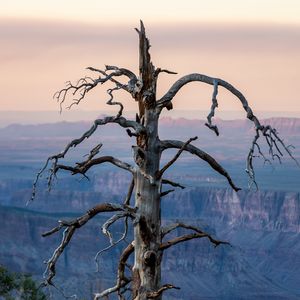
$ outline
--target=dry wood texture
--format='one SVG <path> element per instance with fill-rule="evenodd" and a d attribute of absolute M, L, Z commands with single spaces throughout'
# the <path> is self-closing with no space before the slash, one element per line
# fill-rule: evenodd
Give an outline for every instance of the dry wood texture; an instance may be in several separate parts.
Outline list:
<path fill-rule="evenodd" d="M 108 97 L 107 104 L 119 106 L 117 115 L 95 120 L 90 129 L 69 143 L 62 152 L 49 157 L 44 166 L 37 175 L 33 187 L 32 200 L 35 196 L 37 183 L 42 173 L 51 165 L 48 183 L 49 188 L 57 172 L 62 170 L 85 176 L 88 170 L 103 163 L 109 163 L 132 174 L 132 179 L 126 198 L 122 204 L 101 203 L 90 210 L 85 214 L 75 220 L 59 221 L 59 225 L 43 235 L 46 236 L 56 233 L 64 229 L 61 243 L 56 249 L 47 263 L 45 285 L 55 285 L 53 281 L 56 271 L 56 263 L 60 256 L 71 241 L 76 230 L 83 226 L 95 216 L 101 213 L 115 213 L 102 225 L 102 231 L 109 239 L 110 245 L 97 253 L 96 260 L 101 253 L 122 242 L 127 235 L 128 220 L 132 220 L 133 232 L 133 241 L 125 247 L 119 261 L 116 283 L 113 287 L 95 294 L 95 299 L 108 299 L 110 294 L 116 293 L 120 299 L 125 299 L 125 294 L 131 293 L 131 299 L 139 300 L 154 299 L 161 299 L 164 292 L 177 287 L 170 284 L 161 282 L 161 263 L 164 251 L 177 244 L 193 239 L 207 238 L 215 246 L 230 244 L 219 240 L 195 226 L 182 223 L 177 223 L 161 228 L 161 198 L 174 190 L 162 190 L 162 185 L 170 185 L 174 187 L 185 188 L 179 183 L 173 182 L 164 177 L 165 171 L 180 158 L 184 152 L 192 154 L 205 161 L 212 168 L 221 175 L 225 177 L 231 187 L 236 191 L 240 189 L 234 183 L 227 171 L 210 155 L 192 144 L 197 137 L 191 138 L 185 142 L 174 140 L 160 140 L 158 134 L 159 119 L 162 109 L 172 109 L 172 100 L 183 86 L 191 82 L 198 82 L 213 85 L 212 104 L 205 125 L 219 136 L 219 129 L 213 123 L 212 119 L 218 106 L 217 96 L 219 87 L 223 87 L 233 94 L 241 104 L 246 113 L 246 117 L 253 122 L 255 128 L 253 140 L 246 161 L 250 184 L 256 185 L 254 168 L 252 163 L 255 152 L 265 160 L 268 160 L 258 144 L 260 137 L 264 138 L 268 146 L 271 159 L 280 158 L 285 151 L 293 160 L 290 146 L 286 146 L 273 127 L 266 125 L 262 125 L 251 109 L 244 95 L 229 83 L 221 79 L 196 73 L 183 76 L 175 82 L 161 99 L 156 99 L 156 88 L 158 76 L 161 72 L 172 74 L 177 73 L 159 68 L 155 68 L 151 61 L 149 50 L 150 46 L 142 21 L 137 31 L 139 38 L 139 74 L 137 75 L 127 69 L 115 66 L 107 66 L 102 70 L 92 67 L 86 68 L 94 74 L 98 74 L 95 78 L 89 77 L 82 78 L 75 84 L 69 82 L 65 88 L 57 92 L 55 96 L 62 108 L 68 100 L 69 94 L 73 99 L 67 107 L 79 104 L 87 95 L 90 90 L 108 82 L 112 83 L 114 87 L 107 90 Z M 91 136 L 99 126 L 103 126 L 109 123 L 114 123 L 126 129 L 127 134 L 135 140 L 133 151 L 135 165 L 131 165 L 112 156 L 99 156 L 102 143 L 93 148 L 85 161 L 78 163 L 74 166 L 68 166 L 58 162 L 67 155 L 70 148 L 75 147 Z M 137 104 L 137 114 L 135 120 L 128 120 L 122 116 L 124 105 L 118 101 L 114 101 L 114 93 L 119 90 L 123 90 L 129 93 Z M 119 240 L 114 241 L 109 229 L 116 221 L 124 218 L 125 228 L 124 233 Z M 178 149 L 177 153 L 165 166 L 161 167 L 160 162 L 162 152 L 171 148 Z M 181 228 L 188 231 L 186 234 L 169 239 L 165 237 L 177 228 Z M 134 255 L 134 265 L 130 266 L 127 262 L 131 255 Z M 134 204 L 129 203 L 134 194 Z"/>

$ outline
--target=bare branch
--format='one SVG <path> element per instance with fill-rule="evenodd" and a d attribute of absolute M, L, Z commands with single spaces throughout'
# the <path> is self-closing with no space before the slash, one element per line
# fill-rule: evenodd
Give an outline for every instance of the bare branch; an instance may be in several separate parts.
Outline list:
<path fill-rule="evenodd" d="M 171 284 L 166 284 L 164 285 L 156 291 L 152 292 L 148 292 L 147 294 L 147 298 L 153 299 L 157 298 L 165 291 L 169 289 L 178 289 L 179 291 L 180 287 L 177 287 Z"/>
<path fill-rule="evenodd" d="M 99 258 L 101 254 L 107 251 L 121 242 L 126 238 L 128 231 L 128 217 L 125 217 L 124 224 L 125 226 L 124 231 L 120 238 L 118 240 L 114 241 L 108 246 L 97 252 L 94 259 L 95 259 L 96 264 L 97 268 L 97 273 L 99 270 Z"/>
<path fill-rule="evenodd" d="M 115 79 L 116 78 L 110 77 L 108 80 L 114 83 L 115 83 L 116 86 L 120 87 L 125 90 L 129 92 L 128 89 L 127 85 L 125 85 Z M 88 67 L 85 69 L 95 72 L 97 72 L 107 77 L 109 74 L 108 75 L 105 71 L 92 67 Z"/>
<path fill-rule="evenodd" d="M 125 211 L 127 212 L 122 212 L 114 215 L 105 222 L 102 226 L 102 230 L 103 234 L 107 236 L 109 239 L 110 245 L 113 245 L 114 243 L 112 235 L 109 230 L 109 227 L 115 223 L 118 220 L 122 218 L 129 217 L 133 218 L 134 216 L 131 212 Z"/>
<path fill-rule="evenodd" d="M 215 111 L 215 110 L 218 106 L 217 98 L 218 90 L 218 82 L 215 78 L 214 83 L 214 89 L 212 97 L 212 103 L 211 110 L 207 117 L 208 123 L 205 124 L 206 126 L 215 132 L 217 136 L 219 135 L 219 131 L 217 126 L 216 125 L 212 125 L 212 117 L 214 117 Z"/>
<path fill-rule="evenodd" d="M 100 126 L 105 125 L 109 123 L 115 123 L 119 125 L 124 128 L 130 128 L 134 129 L 137 135 L 147 132 L 144 126 L 135 121 L 129 120 L 123 117 L 108 116 L 102 119 L 96 119 L 90 129 L 85 132 L 80 138 L 72 140 L 65 148 L 63 151 L 57 154 L 50 156 L 47 160 L 45 164 L 37 174 L 33 186 L 31 200 L 34 200 L 36 193 L 36 189 L 38 181 L 44 171 L 47 169 L 49 162 L 53 162 L 52 163 L 51 173 L 48 182 L 48 186 L 50 188 L 53 177 L 55 169 L 56 169 L 58 160 L 65 157 L 65 156 L 70 149 L 75 147 L 83 142 L 84 140 L 89 138 L 96 130 Z"/>
<path fill-rule="evenodd" d="M 265 162 L 267 160 L 260 150 L 260 148 L 258 145 L 257 140 L 259 139 L 260 133 L 259 135 L 259 130 L 256 129 L 256 133 L 254 137 L 248 154 L 247 159 L 246 166 L 246 170 L 245 170 L 249 177 L 249 181 L 248 186 L 250 189 L 254 183 L 255 186 L 257 190 L 258 189 L 258 185 L 257 185 L 255 177 L 255 173 L 253 163 L 253 158 L 255 157 L 254 153 L 256 144 L 258 147 L 259 154 L 260 152 L 264 158 Z"/>
<path fill-rule="evenodd" d="M 208 235 L 207 234 L 195 233 L 190 233 L 192 234 L 188 234 L 178 237 L 175 238 L 161 244 L 159 248 L 159 250 L 164 250 L 179 243 L 187 241 L 193 239 L 197 238 L 201 238 L 208 237 Z M 217 242 L 216 246 L 224 242 L 216 241 Z"/>
<path fill-rule="evenodd" d="M 111 77 L 114 76 L 121 76 L 123 75 L 128 77 L 129 79 L 129 80 L 137 82 L 137 76 L 131 71 L 125 68 L 120 68 L 116 66 L 108 65 L 106 65 L 106 71 L 115 71 Z M 119 75 L 116 75 L 117 74 Z"/>
<path fill-rule="evenodd" d="M 167 184 L 172 186 L 182 188 L 180 189 L 185 189 L 185 186 L 184 186 L 180 184 L 166 179 L 162 179 L 162 184 Z"/>
<path fill-rule="evenodd" d="M 260 128 L 256 128 L 256 133 L 252 141 L 250 149 L 247 158 L 246 167 L 246 171 L 249 177 L 249 187 L 250 189 L 254 183 L 256 189 L 258 188 L 255 177 L 255 173 L 253 165 L 253 158 L 257 156 L 255 156 L 255 148 L 257 148 L 258 154 L 263 158 L 265 163 L 270 163 L 272 162 L 268 159 L 266 157 L 259 146 L 258 141 L 261 135 L 265 137 L 269 150 L 269 154 L 272 160 L 278 159 L 279 163 L 281 163 L 281 157 L 284 157 L 280 147 L 294 160 L 298 167 L 300 167 L 299 163 L 292 154 L 290 145 L 286 145 L 282 139 L 278 135 L 277 130 L 269 125 L 267 125 Z"/>
<path fill-rule="evenodd" d="M 169 194 L 170 193 L 176 191 L 174 189 L 170 189 L 165 191 L 164 191 L 160 193 L 160 197 L 163 197 Z"/>
<path fill-rule="evenodd" d="M 97 300 L 116 292 L 120 291 L 120 289 L 126 286 L 131 280 L 126 277 L 125 274 L 125 269 L 126 263 L 130 255 L 133 253 L 134 249 L 133 242 L 126 247 L 120 257 L 119 261 L 117 277 L 117 281 L 115 286 L 111 287 L 100 293 L 96 293 L 93 300 Z"/>
<path fill-rule="evenodd" d="M 196 232 L 201 234 L 205 233 L 200 228 L 190 225 L 185 224 L 181 222 L 176 222 L 178 223 L 173 223 L 161 228 L 161 234 L 163 239 L 167 234 L 168 234 L 174 230 L 178 228 L 182 228 L 192 230 Z"/>
<path fill-rule="evenodd" d="M 122 115 L 124 107 L 122 103 L 117 101 L 113 101 L 114 98 L 113 93 L 115 91 L 120 89 L 122 87 L 117 86 L 113 88 L 107 90 L 107 92 L 110 97 L 106 103 L 106 104 L 111 105 L 116 105 L 120 106 L 120 108 L 116 116 L 116 118 L 120 117 Z"/>
<path fill-rule="evenodd" d="M 160 250 L 164 250 L 172 246 L 182 242 L 197 238 L 208 238 L 210 242 L 214 244 L 215 248 L 221 244 L 230 245 L 230 243 L 214 239 L 211 235 L 194 226 L 183 224 L 185 223 L 176 223 L 168 226 L 164 228 L 162 228 L 162 237 L 166 236 L 169 233 L 174 230 L 178 228 L 183 228 L 188 229 L 194 231 L 194 233 L 192 233 L 173 238 L 173 239 L 167 241 L 162 243 L 159 248 Z"/>
<path fill-rule="evenodd" d="M 160 179 L 165 171 L 178 159 L 181 153 L 185 150 L 186 146 L 190 144 L 190 143 L 198 138 L 199 137 L 192 137 L 194 138 L 190 138 L 187 142 L 185 142 L 175 156 L 160 170 L 157 175 L 157 179 Z"/>
<path fill-rule="evenodd" d="M 74 226 L 70 226 L 65 229 L 63 233 L 63 236 L 62 240 L 60 244 L 55 250 L 51 258 L 46 262 L 47 266 L 47 267 L 44 274 L 45 280 L 44 284 L 47 285 L 53 285 L 52 280 L 53 278 L 56 274 L 56 263 L 58 259 L 63 252 L 65 248 L 69 243 L 76 229 L 76 227 Z M 50 232 L 46 232 L 48 233 L 43 234 L 43 236 L 47 236 Z M 53 231 L 55 230 L 51 230 L 51 233 L 55 232 Z M 62 225 L 61 228 L 63 227 Z"/>
<path fill-rule="evenodd" d="M 111 98 L 107 103 L 111 105 L 120 105 L 120 110 L 118 116 L 122 114 L 123 106 L 120 102 L 112 102 L 112 92 L 121 88 L 131 93 L 136 84 L 138 80 L 134 73 L 127 69 L 123 68 L 119 68 L 115 66 L 106 66 L 105 71 L 90 67 L 86 68 L 91 71 L 100 73 L 101 74 L 98 78 L 94 79 L 89 77 L 80 78 L 76 84 L 72 84 L 69 80 L 67 83 L 65 88 L 55 93 L 53 97 L 59 102 L 60 106 L 60 110 L 62 111 L 62 106 L 66 99 L 66 97 L 70 92 L 74 98 L 72 103 L 66 108 L 70 108 L 74 105 L 78 105 L 84 98 L 88 92 L 94 88 L 99 84 L 103 84 L 108 81 L 115 83 L 116 87 L 107 91 Z M 124 76 L 123 75 L 128 77 L 129 81 L 127 85 L 121 83 L 114 79 L 114 77 Z M 100 76 L 103 75 L 103 77 Z"/>
<path fill-rule="evenodd" d="M 46 161 L 44 165 L 37 173 L 35 179 L 33 183 L 31 197 L 28 201 L 27 199 L 26 206 L 29 205 L 29 202 L 34 200 L 34 199 L 36 195 L 36 193 L 38 181 L 42 175 L 45 170 L 47 169 L 49 162 L 50 160 L 51 162 L 51 158 L 49 157 Z"/>
<path fill-rule="evenodd" d="M 208 163 L 212 168 L 225 177 L 230 185 L 235 191 L 239 191 L 241 189 L 237 187 L 236 187 L 232 180 L 230 176 L 224 168 L 211 156 L 202 150 L 192 145 L 186 145 L 184 149 L 186 151 L 197 156 Z M 167 149 L 174 148 L 180 149 L 183 147 L 184 143 L 185 142 L 173 140 L 164 140 L 166 141 L 161 141 L 161 151 L 163 151 Z"/>
<path fill-rule="evenodd" d="M 157 101 L 157 106 L 162 108 L 169 102 L 170 102 L 181 88 L 188 83 L 197 81 L 212 85 L 216 87 L 216 84 L 223 87 L 229 91 L 239 99 L 242 104 L 244 109 L 247 113 L 247 118 L 255 123 L 256 127 L 260 126 L 258 119 L 254 115 L 250 107 L 249 106 L 247 101 L 243 94 L 229 83 L 221 79 L 212 77 L 197 73 L 193 73 L 182 77 L 173 84 L 169 90 L 161 99 Z M 215 88 L 214 93 L 216 92 L 216 88 Z M 213 110 L 214 113 L 214 107 Z"/>
<path fill-rule="evenodd" d="M 49 236 L 58 231 L 64 227 L 76 226 L 74 227 L 79 228 L 80 228 L 96 215 L 103 212 L 108 212 L 121 211 L 125 212 L 129 214 L 133 217 L 136 210 L 136 209 L 126 205 L 122 205 L 109 203 L 101 203 L 89 210 L 84 215 L 73 220 L 67 221 L 63 220 L 59 220 L 59 225 L 56 227 L 47 232 L 42 234 L 43 237 Z"/>
<path fill-rule="evenodd" d="M 130 200 L 134 189 L 135 183 L 134 176 L 133 176 L 129 186 L 128 191 L 126 197 L 124 201 L 124 205 L 130 205 Z"/>
<path fill-rule="evenodd" d="M 53 98 L 56 99 L 60 106 L 60 112 L 62 112 L 62 106 L 66 99 L 68 93 L 71 93 L 71 95 L 77 98 L 74 98 L 72 103 L 66 108 L 70 108 L 69 109 L 74 105 L 78 105 L 88 92 L 98 85 L 99 83 L 103 83 L 103 79 L 100 77 L 96 79 L 93 79 L 89 77 L 83 77 L 85 78 L 80 78 L 76 84 L 73 84 L 69 81 L 66 82 L 66 86 L 65 88 L 58 91 L 53 95 Z"/>
<path fill-rule="evenodd" d="M 90 152 L 88 156 L 88 160 L 87 158 L 88 161 L 94 158 L 94 156 L 95 156 L 99 153 L 101 148 L 103 145 L 101 142 L 100 144 L 96 145 Z"/>
<path fill-rule="evenodd" d="M 162 73 L 172 74 L 175 75 L 179 73 L 171 71 L 170 71 L 166 69 L 156 68 L 156 69 L 154 73 L 154 77 L 158 77 L 159 74 Z"/>
<path fill-rule="evenodd" d="M 295 158 L 289 148 L 278 135 L 276 130 L 269 125 L 262 125 L 251 109 L 245 97 L 242 93 L 229 83 L 221 79 L 211 77 L 201 74 L 195 73 L 184 76 L 176 81 L 162 98 L 156 102 L 158 109 L 168 108 L 174 97 L 181 88 L 188 83 L 197 81 L 212 85 L 214 86 L 214 90 L 212 100 L 212 104 L 210 113 L 207 118 L 209 122 L 205 125 L 215 131 L 218 136 L 219 131 L 217 127 L 211 124 L 211 118 L 214 116 L 215 110 L 218 104 L 216 98 L 218 90 L 217 91 L 218 86 L 222 86 L 238 98 L 247 114 L 247 118 L 255 124 L 256 134 L 253 140 L 247 159 L 247 165 L 246 172 L 248 173 L 251 186 L 253 183 L 257 186 L 255 179 L 255 173 L 253 167 L 252 160 L 254 156 L 254 147 L 257 143 L 260 136 L 259 131 L 265 139 L 269 147 L 269 151 L 272 159 L 276 158 L 281 162 L 282 151 L 280 150 L 280 146 L 300 168 L 299 162 Z"/>
<path fill-rule="evenodd" d="M 63 158 L 70 148 L 75 147 L 88 138 L 95 132 L 98 126 L 102 126 L 107 124 L 110 123 L 115 123 L 120 125 L 121 127 L 126 128 L 130 128 L 134 129 L 137 135 L 142 134 L 140 133 L 146 132 L 146 129 L 140 124 L 134 121 L 125 119 L 126 118 L 122 117 L 109 116 L 102 119 L 96 119 L 90 129 L 85 132 L 80 138 L 72 140 L 61 153 L 51 157 L 52 160 L 54 158 L 52 157 Z"/>
<path fill-rule="evenodd" d="M 95 256 L 95 260 L 97 268 L 97 271 L 99 271 L 99 259 L 100 255 L 106 251 L 107 251 L 118 244 L 126 238 L 128 230 L 128 214 L 123 212 L 120 216 L 121 217 L 125 217 L 125 222 L 124 220 L 125 227 L 124 231 L 121 237 L 116 241 L 112 240 L 112 236 L 108 230 L 108 227 L 112 225 L 111 220 L 110 218 L 102 227 L 102 231 L 104 231 L 104 234 L 108 236 L 110 240 L 110 245 L 99 251 L 97 253 Z M 130 202 L 130 200 L 134 187 L 134 177 L 133 177 L 130 185 L 129 188 L 124 204 L 125 207 L 129 206 Z M 116 219 L 116 215 L 114 215 L 113 218 Z"/>
<path fill-rule="evenodd" d="M 132 172 L 130 173 L 134 173 L 135 171 L 134 167 L 127 163 L 115 158 L 111 156 L 103 156 L 101 157 L 89 160 L 79 163 L 75 164 L 78 166 L 74 167 L 68 166 L 67 165 L 57 164 L 55 168 L 54 173 L 57 173 L 58 170 L 64 170 L 72 172 L 72 174 L 85 174 L 92 166 L 97 165 L 108 162 L 120 168 Z"/>
<path fill-rule="evenodd" d="M 53 277 L 56 275 L 56 263 L 62 253 L 72 238 L 72 237 L 76 230 L 84 225 L 91 219 L 98 214 L 103 212 L 124 211 L 128 211 L 128 213 L 135 213 L 135 208 L 125 207 L 117 204 L 105 203 L 101 204 L 97 205 L 91 209 L 85 214 L 80 217 L 70 221 L 59 221 L 59 225 L 47 232 L 42 235 L 44 237 L 48 236 L 60 230 L 65 227 L 65 228 L 61 242 L 54 252 L 51 258 L 46 262 L 47 266 L 45 273 L 45 278 L 46 276 L 45 283 L 46 285 L 50 284 L 51 286 Z"/>
<path fill-rule="evenodd" d="M 115 66 L 106 66 L 106 71 L 100 70 L 92 67 L 90 67 L 86 68 L 92 71 L 97 72 L 105 76 L 109 77 L 109 78 L 107 79 L 116 84 L 116 87 L 119 87 L 125 90 L 131 94 L 133 98 L 137 95 L 136 94 L 140 92 L 142 87 L 142 82 L 134 73 L 127 69 L 123 68 L 119 68 Z M 127 84 L 123 84 L 116 80 L 113 76 L 121 76 L 122 75 L 126 76 L 130 79 L 129 80 Z M 107 71 L 111 71 L 111 69 L 115 71 L 111 77 L 107 73 Z M 121 75 L 116 75 L 119 74 Z"/>

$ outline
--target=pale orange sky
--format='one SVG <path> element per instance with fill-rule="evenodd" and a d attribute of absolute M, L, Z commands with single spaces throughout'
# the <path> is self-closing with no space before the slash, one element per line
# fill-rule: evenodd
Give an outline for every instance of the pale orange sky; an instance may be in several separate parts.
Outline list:
<path fill-rule="evenodd" d="M 300 111 L 299 101 L 300 89 L 299 79 L 300 73 L 300 1 L 253 0 L 169 1 L 115 1 L 108 3 L 101 1 L 57 1 L 23 1 L 1 2 L 0 19 L 0 37 L 1 41 L 0 54 L 1 75 L 0 86 L 0 110 L 57 110 L 58 106 L 52 99 L 53 92 L 62 87 L 67 80 L 74 80 L 88 74 L 84 68 L 88 66 L 102 67 L 106 64 L 112 64 L 129 68 L 137 72 L 137 35 L 132 28 L 138 26 L 139 18 L 143 18 L 151 43 L 152 58 L 155 65 L 177 71 L 179 75 L 162 75 L 159 90 L 160 94 L 167 90 L 172 81 L 188 73 L 197 72 L 222 78 L 230 82 L 242 91 L 256 110 L 293 111 Z M 210 107 L 211 88 L 198 84 L 183 89 L 174 102 L 177 109 L 195 109 L 204 110 Z M 101 111 L 112 108 L 105 106 L 105 86 L 90 95 L 79 109 Z M 219 101 L 221 110 L 238 110 L 240 106 L 233 97 L 220 90 Z M 129 111 L 135 109 L 135 103 L 125 97 L 124 101 Z M 120 101 L 125 96 L 120 94 Z"/>

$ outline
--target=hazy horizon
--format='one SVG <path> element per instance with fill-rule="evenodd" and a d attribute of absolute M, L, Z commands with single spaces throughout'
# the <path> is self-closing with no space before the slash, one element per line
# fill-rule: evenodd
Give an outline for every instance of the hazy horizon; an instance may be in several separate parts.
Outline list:
<path fill-rule="evenodd" d="M 63 111 L 61 114 L 57 108 L 57 110 L 23 111 L 22 110 L 16 111 L 0 111 L 0 129 L 12 124 L 33 125 L 47 123 L 69 122 L 92 121 L 96 118 L 102 115 L 114 115 L 116 111 L 104 110 L 79 110 L 81 109 Z M 180 118 L 205 120 L 209 112 L 208 110 L 175 110 L 173 111 L 166 111 L 162 113 L 162 117 Z M 276 118 L 300 118 L 300 111 L 291 112 L 289 111 L 255 111 L 256 115 L 261 119 Z M 246 119 L 245 112 L 241 110 L 239 111 L 224 111 L 216 112 L 215 118 L 219 119 L 228 120 Z M 135 111 L 126 111 L 124 115 L 133 119 L 135 115 Z"/>

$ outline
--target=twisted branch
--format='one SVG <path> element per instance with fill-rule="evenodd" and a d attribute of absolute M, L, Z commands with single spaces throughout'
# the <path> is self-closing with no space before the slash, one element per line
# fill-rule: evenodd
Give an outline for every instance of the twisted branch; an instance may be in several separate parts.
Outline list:
<path fill-rule="evenodd" d="M 94 258 L 96 265 L 97 268 L 96 271 L 99 272 L 99 259 L 100 255 L 105 252 L 112 248 L 121 242 L 127 237 L 128 229 L 128 217 L 125 217 L 124 224 L 125 226 L 124 231 L 119 239 L 115 241 L 111 240 L 111 241 L 110 245 L 97 252 Z"/>
<path fill-rule="evenodd" d="M 122 211 L 130 214 L 134 214 L 135 209 L 127 206 L 126 207 L 121 205 L 108 203 L 102 203 L 98 205 L 87 211 L 84 215 L 73 220 L 67 221 L 60 220 L 59 225 L 55 227 L 49 231 L 42 234 L 43 238 L 59 231 L 63 228 L 65 228 L 61 242 L 59 246 L 55 250 L 51 258 L 46 262 L 47 266 L 45 273 L 45 280 L 44 285 L 52 285 L 52 280 L 56 273 L 56 263 L 62 253 L 71 240 L 73 235 L 77 229 L 83 226 L 90 220 L 95 216 L 100 213 L 105 212 Z"/>
<path fill-rule="evenodd" d="M 115 286 L 112 287 L 107 289 L 100 293 L 96 293 L 94 296 L 94 300 L 97 300 L 102 298 L 111 294 L 119 291 L 128 284 L 131 280 L 125 276 L 125 269 L 126 263 L 130 255 L 133 253 L 134 249 L 133 242 L 126 247 L 120 257 L 119 262 L 117 274 L 117 280 Z"/>
<path fill-rule="evenodd" d="M 128 91 L 127 86 L 128 85 L 125 85 L 115 79 L 116 78 L 110 77 L 108 80 L 114 83 L 115 83 L 115 85 L 120 87 L 124 90 Z M 91 71 L 93 72 L 97 72 L 107 77 L 110 75 L 108 74 L 103 70 L 92 67 L 87 67 L 86 69 Z"/>
<path fill-rule="evenodd" d="M 103 156 L 101 157 L 85 161 L 80 163 L 76 163 L 76 167 L 73 167 L 65 165 L 60 164 L 56 164 L 55 168 L 53 171 L 54 174 L 56 174 L 58 170 L 64 170 L 69 171 L 73 174 L 71 175 L 78 174 L 82 174 L 84 175 L 92 166 L 97 165 L 108 162 L 120 168 L 128 171 L 132 173 L 136 172 L 135 171 L 134 167 L 127 163 L 115 158 L 111 156 Z"/>
<path fill-rule="evenodd" d="M 258 141 L 261 135 L 264 136 L 269 149 L 269 154 L 272 160 L 278 159 L 279 163 L 281 163 L 281 158 L 283 157 L 283 153 L 280 148 L 281 147 L 295 162 L 298 167 L 300 167 L 299 163 L 293 155 L 290 148 L 294 147 L 291 145 L 286 145 L 282 139 L 278 135 L 277 130 L 269 125 L 262 126 L 262 128 L 260 131 L 257 127 L 256 129 L 256 133 L 252 141 L 250 149 L 247 157 L 246 166 L 246 172 L 249 177 L 249 188 L 251 188 L 254 184 L 257 190 L 258 186 L 255 177 L 255 173 L 253 165 L 253 158 L 256 157 L 255 152 L 255 148 L 257 148 L 258 154 L 264 159 L 264 163 L 270 163 L 272 162 L 268 159 L 266 157 L 259 146 Z"/>
<path fill-rule="evenodd" d="M 133 216 L 129 215 L 125 212 L 124 212 L 117 216 L 115 215 L 106 222 L 102 227 L 102 232 L 109 237 L 110 243 L 110 245 L 103 249 L 97 252 L 97 253 L 94 258 L 96 263 L 97 269 L 97 273 L 99 270 L 99 259 L 100 255 L 106 251 L 107 251 L 118 244 L 126 238 L 128 231 L 128 217 L 132 217 Z M 123 233 L 121 237 L 116 241 L 113 240 L 112 237 L 111 233 L 108 231 L 108 227 L 112 225 L 112 219 L 113 217 L 115 221 L 120 218 L 125 218 L 124 222 L 125 226 L 124 232 Z M 134 186 L 134 178 L 133 176 L 123 205 L 126 207 L 130 205 L 130 200 L 133 192 Z"/>
<path fill-rule="evenodd" d="M 109 78 L 110 81 L 116 84 L 116 86 L 121 88 L 131 94 L 134 99 L 136 95 L 136 94 L 140 92 L 142 88 L 142 81 L 139 79 L 137 77 L 134 73 L 129 70 L 124 68 L 120 68 L 113 66 L 106 66 L 106 71 L 113 70 L 117 70 L 115 71 L 121 73 L 129 78 L 129 80 L 127 84 L 123 84 L 118 81 L 112 77 Z M 109 76 L 108 75 L 105 71 L 91 67 L 86 68 L 92 71 L 97 72 L 105 76 Z"/>
<path fill-rule="evenodd" d="M 274 161 L 276 157 L 281 163 L 281 158 L 283 154 L 280 147 L 287 153 L 292 160 L 300 167 L 299 162 L 294 157 L 290 149 L 291 147 L 286 145 L 278 135 L 276 130 L 269 125 L 262 125 L 251 109 L 245 97 L 242 93 L 229 83 L 221 79 L 212 77 L 197 73 L 193 73 L 182 77 L 174 83 L 165 95 L 159 100 L 156 103 L 158 110 L 161 111 L 164 107 L 168 108 L 172 104 L 172 100 L 179 90 L 185 85 L 191 82 L 195 82 L 196 81 L 205 83 L 214 86 L 214 90 L 212 98 L 212 104 L 210 113 L 207 117 L 208 123 L 205 124 L 218 135 L 219 133 L 218 128 L 214 125 L 212 125 L 211 119 L 214 115 L 215 109 L 218 105 L 216 97 L 218 92 L 218 86 L 222 86 L 238 98 L 247 114 L 247 118 L 255 124 L 256 134 L 253 140 L 248 154 L 246 172 L 248 173 L 251 184 L 257 185 L 255 178 L 255 173 L 252 162 L 254 155 L 254 149 L 257 144 L 260 134 L 265 138 L 269 148 L 269 153 Z"/>
<path fill-rule="evenodd" d="M 133 218 L 135 216 L 131 213 L 133 212 L 122 212 L 114 215 L 105 222 L 102 226 L 102 230 L 103 234 L 107 236 L 109 239 L 110 245 L 114 245 L 114 241 L 111 232 L 109 231 L 109 227 L 114 224 L 117 220 L 124 218 L 131 217 Z"/>
<path fill-rule="evenodd" d="M 199 137 L 192 137 L 194 138 L 190 138 L 187 142 L 184 143 L 180 149 L 172 159 L 157 173 L 157 179 L 160 179 L 166 170 L 173 164 L 174 164 L 181 154 L 185 149 L 187 145 L 188 145 L 193 141 L 197 139 Z"/>
<path fill-rule="evenodd" d="M 183 235 L 162 243 L 159 248 L 160 250 L 164 250 L 172 246 L 182 242 L 197 238 L 204 238 L 204 237 L 208 238 L 211 243 L 216 247 L 220 245 L 221 244 L 230 245 L 230 243 L 214 239 L 211 235 L 203 231 L 197 227 L 189 225 L 179 222 L 180 223 L 175 223 L 168 226 L 162 228 L 161 232 L 162 236 L 162 238 L 166 236 L 169 233 L 178 228 L 182 228 L 187 229 L 194 231 L 194 233 Z"/>
<path fill-rule="evenodd" d="M 130 128 L 134 129 L 137 135 L 147 132 L 146 131 L 145 127 L 135 121 L 129 120 L 125 118 L 120 116 L 120 117 L 109 116 L 102 119 L 96 119 L 90 129 L 85 132 L 80 138 L 72 140 L 64 149 L 63 151 L 57 154 L 51 156 L 47 159 L 45 164 L 40 170 L 37 174 L 33 184 L 31 200 L 34 200 L 36 193 L 36 189 L 39 179 L 48 166 L 49 162 L 52 162 L 52 166 L 50 170 L 50 175 L 48 181 L 48 188 L 50 188 L 54 176 L 57 169 L 58 160 L 65 157 L 65 156 L 71 148 L 73 148 L 82 143 L 84 140 L 89 138 L 96 130 L 100 126 L 105 125 L 109 123 L 115 123 L 119 125 L 124 128 Z M 116 162 L 116 160 L 111 157 L 110 162 Z M 99 149 L 92 149 L 95 151 L 93 153 L 100 150 L 100 146 Z M 115 165 L 121 167 L 121 164 L 117 163 Z M 123 164 L 125 170 L 130 166 L 125 167 Z M 68 170 L 73 171 L 72 168 Z M 82 172 L 76 172 L 84 174 Z M 93 162 L 96 163 L 96 161 Z"/>
<path fill-rule="evenodd" d="M 164 285 L 156 291 L 150 292 L 147 293 L 147 298 L 153 299 L 157 298 L 165 291 L 169 289 L 175 289 L 179 290 L 180 288 L 181 287 L 177 287 L 171 284 L 166 284 Z"/>
<path fill-rule="evenodd" d="M 218 106 L 217 98 L 218 90 L 218 81 L 215 79 L 213 83 L 214 84 L 214 88 L 212 97 L 212 101 L 211 110 L 207 117 L 208 122 L 204 124 L 207 126 L 207 127 L 215 132 L 217 136 L 219 135 L 219 131 L 217 126 L 212 124 L 212 116 L 213 118 L 215 114 L 215 110 Z"/>
<path fill-rule="evenodd" d="M 188 152 L 197 156 L 208 163 L 212 168 L 225 177 L 230 185 L 235 191 L 239 191 L 240 189 L 241 188 L 236 187 L 232 180 L 230 176 L 224 168 L 211 156 L 202 150 L 201 150 L 195 146 L 191 145 L 186 145 L 183 150 Z M 181 141 L 171 140 L 165 140 L 161 142 L 160 148 L 162 152 L 163 151 L 167 149 L 173 148 L 182 149 L 182 148 L 185 144 L 185 143 Z"/>
<path fill-rule="evenodd" d="M 71 83 L 71 81 L 68 81 L 65 88 L 55 93 L 53 97 L 59 102 L 60 106 L 60 111 L 62 111 L 62 106 L 66 99 L 69 92 L 74 96 L 73 101 L 67 108 L 70 109 L 74 105 L 78 105 L 84 98 L 88 92 L 94 88 L 99 84 L 103 84 L 108 81 L 112 81 L 116 86 L 112 89 L 108 89 L 107 92 L 110 95 L 111 99 L 107 101 L 107 104 L 112 105 L 119 105 L 120 109 L 117 116 L 121 116 L 123 109 L 123 105 L 119 102 L 112 102 L 113 97 L 112 93 L 114 90 L 123 89 L 129 92 L 133 85 L 133 88 L 138 80 L 134 73 L 127 69 L 123 68 L 119 68 L 115 66 L 106 66 L 105 71 L 97 69 L 92 67 L 88 67 L 87 69 L 94 72 L 97 72 L 101 74 L 98 78 L 94 79 L 90 77 L 84 77 L 79 79 L 76 84 Z M 129 81 L 127 85 L 121 83 L 114 79 L 114 77 L 118 77 L 123 75 L 129 78 Z"/>

